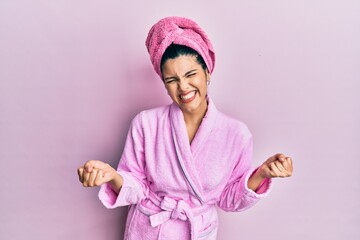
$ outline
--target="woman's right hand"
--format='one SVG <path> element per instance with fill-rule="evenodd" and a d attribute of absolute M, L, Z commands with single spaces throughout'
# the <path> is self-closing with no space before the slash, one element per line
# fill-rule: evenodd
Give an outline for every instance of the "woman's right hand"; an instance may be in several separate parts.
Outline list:
<path fill-rule="evenodd" d="M 79 180 L 83 185 L 85 187 L 90 187 L 99 186 L 105 183 L 112 181 L 119 176 L 119 175 L 114 168 L 113 168 L 108 164 L 98 160 L 88 160 L 82 167 L 78 168 L 78 172 Z"/>

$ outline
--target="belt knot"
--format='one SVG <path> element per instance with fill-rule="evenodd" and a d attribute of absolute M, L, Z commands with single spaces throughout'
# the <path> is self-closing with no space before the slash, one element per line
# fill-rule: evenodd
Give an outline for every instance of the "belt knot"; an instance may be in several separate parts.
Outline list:
<path fill-rule="evenodd" d="M 192 217 L 189 205 L 184 201 L 182 200 L 177 200 L 179 201 L 166 197 L 164 197 L 159 206 L 163 211 L 162 211 L 151 216 L 150 215 L 150 219 L 152 226 L 157 226 L 169 220 L 169 219 L 173 219 L 174 220 L 179 219 L 183 221 L 187 221 L 188 219 Z"/>

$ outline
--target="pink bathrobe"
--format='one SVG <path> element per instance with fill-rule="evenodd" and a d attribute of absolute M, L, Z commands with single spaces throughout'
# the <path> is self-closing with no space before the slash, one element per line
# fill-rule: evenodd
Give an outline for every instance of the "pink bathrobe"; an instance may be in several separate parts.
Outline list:
<path fill-rule="evenodd" d="M 257 201 L 268 193 L 271 181 L 266 179 L 255 193 L 247 187 L 247 182 L 254 170 L 251 166 L 252 152 L 252 137 L 246 125 L 219 112 L 209 97 L 208 110 L 190 146 L 182 110 L 175 104 L 144 111 L 137 115 L 132 122 L 127 138 L 124 150 L 117 170 L 124 180 L 122 188 L 118 196 L 108 184 L 101 185 L 99 197 L 103 204 L 108 208 L 130 205 L 126 226 L 125 240 L 138 240 L 145 239 L 149 240 L 162 239 L 179 240 L 198 239 L 216 240 L 218 221 L 216 206 L 226 211 L 242 211 L 254 205 Z"/>

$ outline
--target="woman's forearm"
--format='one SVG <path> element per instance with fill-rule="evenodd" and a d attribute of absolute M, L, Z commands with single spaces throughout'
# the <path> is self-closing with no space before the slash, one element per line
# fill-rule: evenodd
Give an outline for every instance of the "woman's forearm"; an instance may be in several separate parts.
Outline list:
<path fill-rule="evenodd" d="M 247 183 L 248 188 L 254 191 L 255 193 L 256 191 L 264 180 L 266 179 L 260 175 L 258 170 L 254 174 L 252 174 L 248 180 L 248 185 Z"/>
<path fill-rule="evenodd" d="M 120 191 L 123 184 L 123 179 L 121 175 L 117 173 L 113 176 L 115 177 L 109 182 L 112 189 L 118 194 Z"/>

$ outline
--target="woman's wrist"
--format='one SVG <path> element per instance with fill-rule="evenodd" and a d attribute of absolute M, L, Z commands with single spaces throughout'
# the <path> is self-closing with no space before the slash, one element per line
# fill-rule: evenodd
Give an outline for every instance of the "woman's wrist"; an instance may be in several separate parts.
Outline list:
<path fill-rule="evenodd" d="M 259 167 L 250 177 L 247 184 L 249 189 L 253 190 L 255 193 L 258 188 L 259 188 L 261 184 L 266 178 L 262 176 L 261 171 L 260 173 L 261 169 Z"/>
<path fill-rule="evenodd" d="M 123 179 L 121 175 L 116 172 L 115 171 L 113 179 L 109 182 L 111 187 L 114 191 L 115 192 L 118 194 L 120 191 L 123 184 Z"/>

